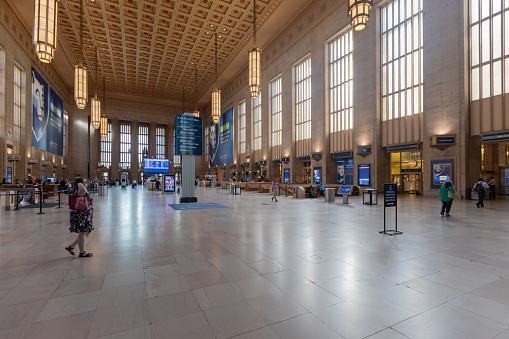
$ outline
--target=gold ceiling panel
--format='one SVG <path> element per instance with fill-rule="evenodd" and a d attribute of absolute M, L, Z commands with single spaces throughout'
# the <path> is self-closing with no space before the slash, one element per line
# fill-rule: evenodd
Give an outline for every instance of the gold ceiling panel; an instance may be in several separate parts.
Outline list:
<path fill-rule="evenodd" d="M 85 0 L 84 37 L 84 64 L 90 69 L 95 66 L 95 47 L 99 49 L 98 71 L 100 79 L 105 76 L 108 90 L 113 92 L 182 101 L 182 92 L 185 91 L 185 100 L 190 102 L 194 100 L 195 83 L 194 68 L 198 68 L 198 95 L 202 94 L 215 79 L 214 44 L 214 32 L 221 36 L 218 40 L 218 64 L 220 73 L 240 53 L 245 53 L 247 58 L 247 43 L 252 36 L 252 0 L 97 0 L 93 1 Z M 81 54 L 79 34 L 80 30 L 80 0 L 60 1 L 59 20 L 60 36 L 71 52 L 75 62 L 81 59 Z M 257 0 L 257 23 L 259 27 L 270 16 L 283 0 Z M 89 76 L 94 77 L 96 72 L 90 72 Z"/>

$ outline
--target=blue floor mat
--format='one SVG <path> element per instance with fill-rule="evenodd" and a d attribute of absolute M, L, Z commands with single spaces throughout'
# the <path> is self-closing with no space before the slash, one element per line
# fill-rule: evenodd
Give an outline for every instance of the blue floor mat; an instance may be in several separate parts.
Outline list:
<path fill-rule="evenodd" d="M 216 203 L 186 203 L 182 204 L 167 204 L 175 210 L 190 210 L 207 209 L 224 208 L 228 208 L 228 206 L 221 205 Z"/>

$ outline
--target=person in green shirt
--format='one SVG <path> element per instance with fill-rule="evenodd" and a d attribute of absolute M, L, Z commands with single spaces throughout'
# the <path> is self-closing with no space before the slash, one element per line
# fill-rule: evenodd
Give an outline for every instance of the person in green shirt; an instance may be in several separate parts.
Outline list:
<path fill-rule="evenodd" d="M 440 190 L 439 195 L 442 202 L 442 207 L 440 213 L 443 217 L 445 212 L 446 217 L 452 216 L 449 214 L 454 198 L 450 197 L 449 191 L 450 193 L 451 191 L 451 196 L 455 194 L 454 188 L 451 181 L 447 181 L 441 186 Z"/>

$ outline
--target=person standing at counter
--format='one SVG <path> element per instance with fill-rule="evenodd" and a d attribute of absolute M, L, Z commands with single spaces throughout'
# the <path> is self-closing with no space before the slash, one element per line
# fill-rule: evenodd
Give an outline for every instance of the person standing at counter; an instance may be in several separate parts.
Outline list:
<path fill-rule="evenodd" d="M 69 231 L 72 233 L 78 233 L 78 235 L 74 242 L 65 248 L 71 255 L 74 255 L 74 248 L 77 244 L 79 248 L 79 257 L 92 257 L 93 253 L 86 252 L 85 247 L 85 243 L 86 239 L 94 229 L 93 224 L 93 200 L 86 188 L 86 180 L 78 177 L 74 182 L 71 194 L 80 197 L 86 197 L 90 199 L 89 209 L 85 211 L 70 210 L 70 226 Z"/>
<path fill-rule="evenodd" d="M 451 181 L 445 181 L 443 185 L 441 187 L 439 192 L 440 200 L 442 201 L 441 216 L 450 217 L 451 215 L 449 214 L 454 198 L 450 196 L 455 194 L 454 188 Z"/>

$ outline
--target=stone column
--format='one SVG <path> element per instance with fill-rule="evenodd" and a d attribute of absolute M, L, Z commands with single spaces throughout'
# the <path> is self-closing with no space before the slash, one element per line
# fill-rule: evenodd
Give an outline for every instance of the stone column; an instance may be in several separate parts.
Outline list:
<path fill-rule="evenodd" d="M 98 177 L 98 163 L 100 160 L 100 152 L 97 151 L 100 150 L 100 131 L 95 129 L 90 125 L 90 160 L 89 158 L 90 164 L 90 173 L 89 175 L 92 180 Z"/>
<path fill-rule="evenodd" d="M 120 141 L 119 118 L 111 118 L 112 126 L 112 146 L 111 169 L 111 177 L 113 180 L 120 179 L 119 165 L 120 159 Z"/>
<path fill-rule="evenodd" d="M 155 158 L 156 154 L 156 130 L 157 122 L 150 122 L 149 131 L 149 147 L 148 158 Z"/>
<path fill-rule="evenodd" d="M 170 167 L 170 172 L 175 172 L 173 150 L 174 126 L 167 125 L 165 132 L 165 139 L 166 143 L 165 147 L 166 151 L 166 156 L 170 161 L 171 162 Z"/>
<path fill-rule="evenodd" d="M 432 168 L 431 159 L 456 159 L 454 184 L 461 197 L 467 197 L 468 190 L 477 180 L 479 176 L 481 148 L 480 137 L 470 137 L 470 120 L 468 106 L 468 89 L 465 85 L 465 78 L 468 82 L 468 35 L 466 31 L 466 25 L 468 21 L 468 9 L 467 2 L 450 0 L 428 0 L 423 2 L 424 17 L 423 34 L 424 57 L 423 64 L 424 75 L 423 104 L 424 111 L 423 118 L 424 133 L 423 154 L 423 186 L 425 194 L 436 196 L 437 191 L 431 189 Z M 443 150 L 430 146 L 429 140 L 434 135 L 456 135 L 456 144 Z"/>
<path fill-rule="evenodd" d="M 131 180 L 135 179 L 139 182 L 139 164 L 138 155 L 139 137 L 138 139 L 139 131 L 139 121 L 134 119 L 131 123 Z"/>

